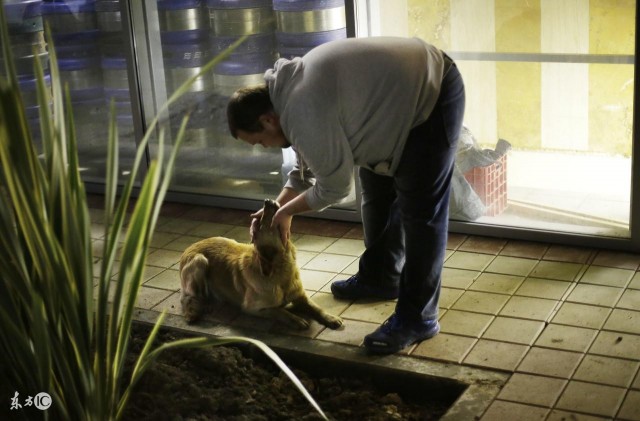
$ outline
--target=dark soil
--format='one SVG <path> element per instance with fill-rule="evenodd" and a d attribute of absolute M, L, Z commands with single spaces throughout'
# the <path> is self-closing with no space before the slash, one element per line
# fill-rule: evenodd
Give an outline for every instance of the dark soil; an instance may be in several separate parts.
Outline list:
<path fill-rule="evenodd" d="M 165 353 L 145 374 L 132 395 L 124 419 L 131 420 L 317 420 L 323 419 L 282 372 L 270 361 L 260 358 L 252 358 L 247 351 L 248 347 L 221 346 L 201 349 L 172 350 Z M 370 378 L 349 376 L 315 376 L 289 365 L 331 420 L 437 420 L 446 412 L 448 405 L 443 403 L 409 403 L 397 393 L 376 390 Z M 147 327 L 135 326 L 132 341 L 132 350 L 128 363 L 129 367 L 141 350 L 148 333 Z M 160 341 L 171 341 L 184 336 L 172 331 L 163 331 L 160 335 Z"/>

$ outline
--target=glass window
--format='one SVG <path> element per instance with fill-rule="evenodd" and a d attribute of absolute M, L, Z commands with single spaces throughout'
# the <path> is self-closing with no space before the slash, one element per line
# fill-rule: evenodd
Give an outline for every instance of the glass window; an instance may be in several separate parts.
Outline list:
<path fill-rule="evenodd" d="M 603 0 L 443 0 L 403 0 L 381 1 L 356 1 L 362 17 L 358 23 L 359 36 L 376 35 L 417 36 L 441 48 L 455 59 L 465 81 L 467 97 L 464 132 L 460 144 L 459 162 L 464 168 L 469 152 L 481 157 L 497 157 L 504 146 L 511 146 L 504 158 L 488 166 L 478 166 L 464 174 L 478 196 L 458 194 L 458 199 L 473 204 L 479 197 L 487 209 L 482 215 L 466 219 L 486 224 L 519 227 L 622 238 L 629 237 L 634 76 L 634 63 L 636 2 L 632 0 L 611 1 Z"/>

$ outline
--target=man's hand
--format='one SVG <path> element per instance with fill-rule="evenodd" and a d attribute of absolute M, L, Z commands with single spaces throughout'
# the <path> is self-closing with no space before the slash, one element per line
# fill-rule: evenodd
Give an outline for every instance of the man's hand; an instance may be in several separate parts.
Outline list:
<path fill-rule="evenodd" d="M 286 247 L 288 241 L 290 237 L 290 231 L 292 220 L 292 215 L 288 214 L 285 208 L 280 208 L 275 214 L 272 220 L 271 227 L 278 227 L 280 234 L 282 243 Z"/>
<path fill-rule="evenodd" d="M 262 216 L 263 212 L 263 209 L 261 209 L 256 212 L 250 215 L 252 219 L 250 227 L 250 235 L 251 241 L 253 244 L 254 240 L 254 237 L 256 233 L 259 229 L 260 220 Z"/>

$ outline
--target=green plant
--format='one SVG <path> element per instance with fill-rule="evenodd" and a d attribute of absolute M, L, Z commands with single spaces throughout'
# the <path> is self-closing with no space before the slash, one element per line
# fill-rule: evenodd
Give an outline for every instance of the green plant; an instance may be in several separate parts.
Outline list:
<path fill-rule="evenodd" d="M 0 299 L 0 375 L 4 383 L 0 393 L 11 392 L 11 396 L 1 396 L 2 404 L 8 403 L 14 391 L 26 394 L 49 393 L 54 404 L 45 412 L 11 412 L 12 417 L 32 417 L 39 414 L 44 418 L 71 420 L 120 419 L 133 388 L 146 369 L 161 353 L 172 348 L 214 346 L 240 341 L 252 343 L 266 353 L 292 380 L 322 416 L 322 411 L 295 376 L 273 351 L 260 341 L 239 337 L 185 339 L 155 347 L 153 343 L 164 317 L 164 312 L 158 319 L 136 364 L 130 379 L 122 380 L 124 360 L 128 350 L 134 309 L 142 278 L 148 246 L 169 184 L 178 148 L 184 134 L 187 118 L 183 121 L 174 146 L 164 166 L 163 130 L 158 133 L 159 145 L 157 158 L 150 163 L 125 230 L 126 213 L 148 142 L 158 123 L 157 119 L 152 122 L 139 146 L 130 175 L 118 195 L 118 136 L 112 109 L 109 133 L 104 216 L 105 232 L 103 254 L 98 275 L 94 278 L 89 214 L 83 182 L 80 178 L 74 124 L 68 91 L 64 91 L 60 83 L 55 50 L 47 33 L 50 48 L 51 96 L 45 84 L 41 64 L 35 60 L 43 154 L 38 157 L 23 109 L 12 58 L 6 22 L 0 0 L 2 51 L 7 77 L 0 80 Z M 222 60 L 244 39 L 240 40 L 205 66 L 201 72 L 206 72 Z M 171 96 L 164 109 L 185 92 L 196 75 Z M 119 269 L 113 283 L 116 257 L 119 261 Z"/>

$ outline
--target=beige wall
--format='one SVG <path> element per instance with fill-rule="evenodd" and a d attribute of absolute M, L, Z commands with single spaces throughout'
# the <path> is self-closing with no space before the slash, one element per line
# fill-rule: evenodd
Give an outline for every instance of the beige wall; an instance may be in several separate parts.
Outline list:
<path fill-rule="evenodd" d="M 630 155 L 633 102 L 633 66 L 628 64 L 568 64 L 525 62 L 459 62 L 467 86 L 468 102 L 466 123 L 482 143 L 492 146 L 498 138 L 508 139 L 518 149 L 550 149 L 588 151 Z M 543 53 L 607 55 L 634 55 L 635 0 L 408 0 L 409 35 L 420 37 L 448 51 L 475 51 L 530 54 Z"/>

